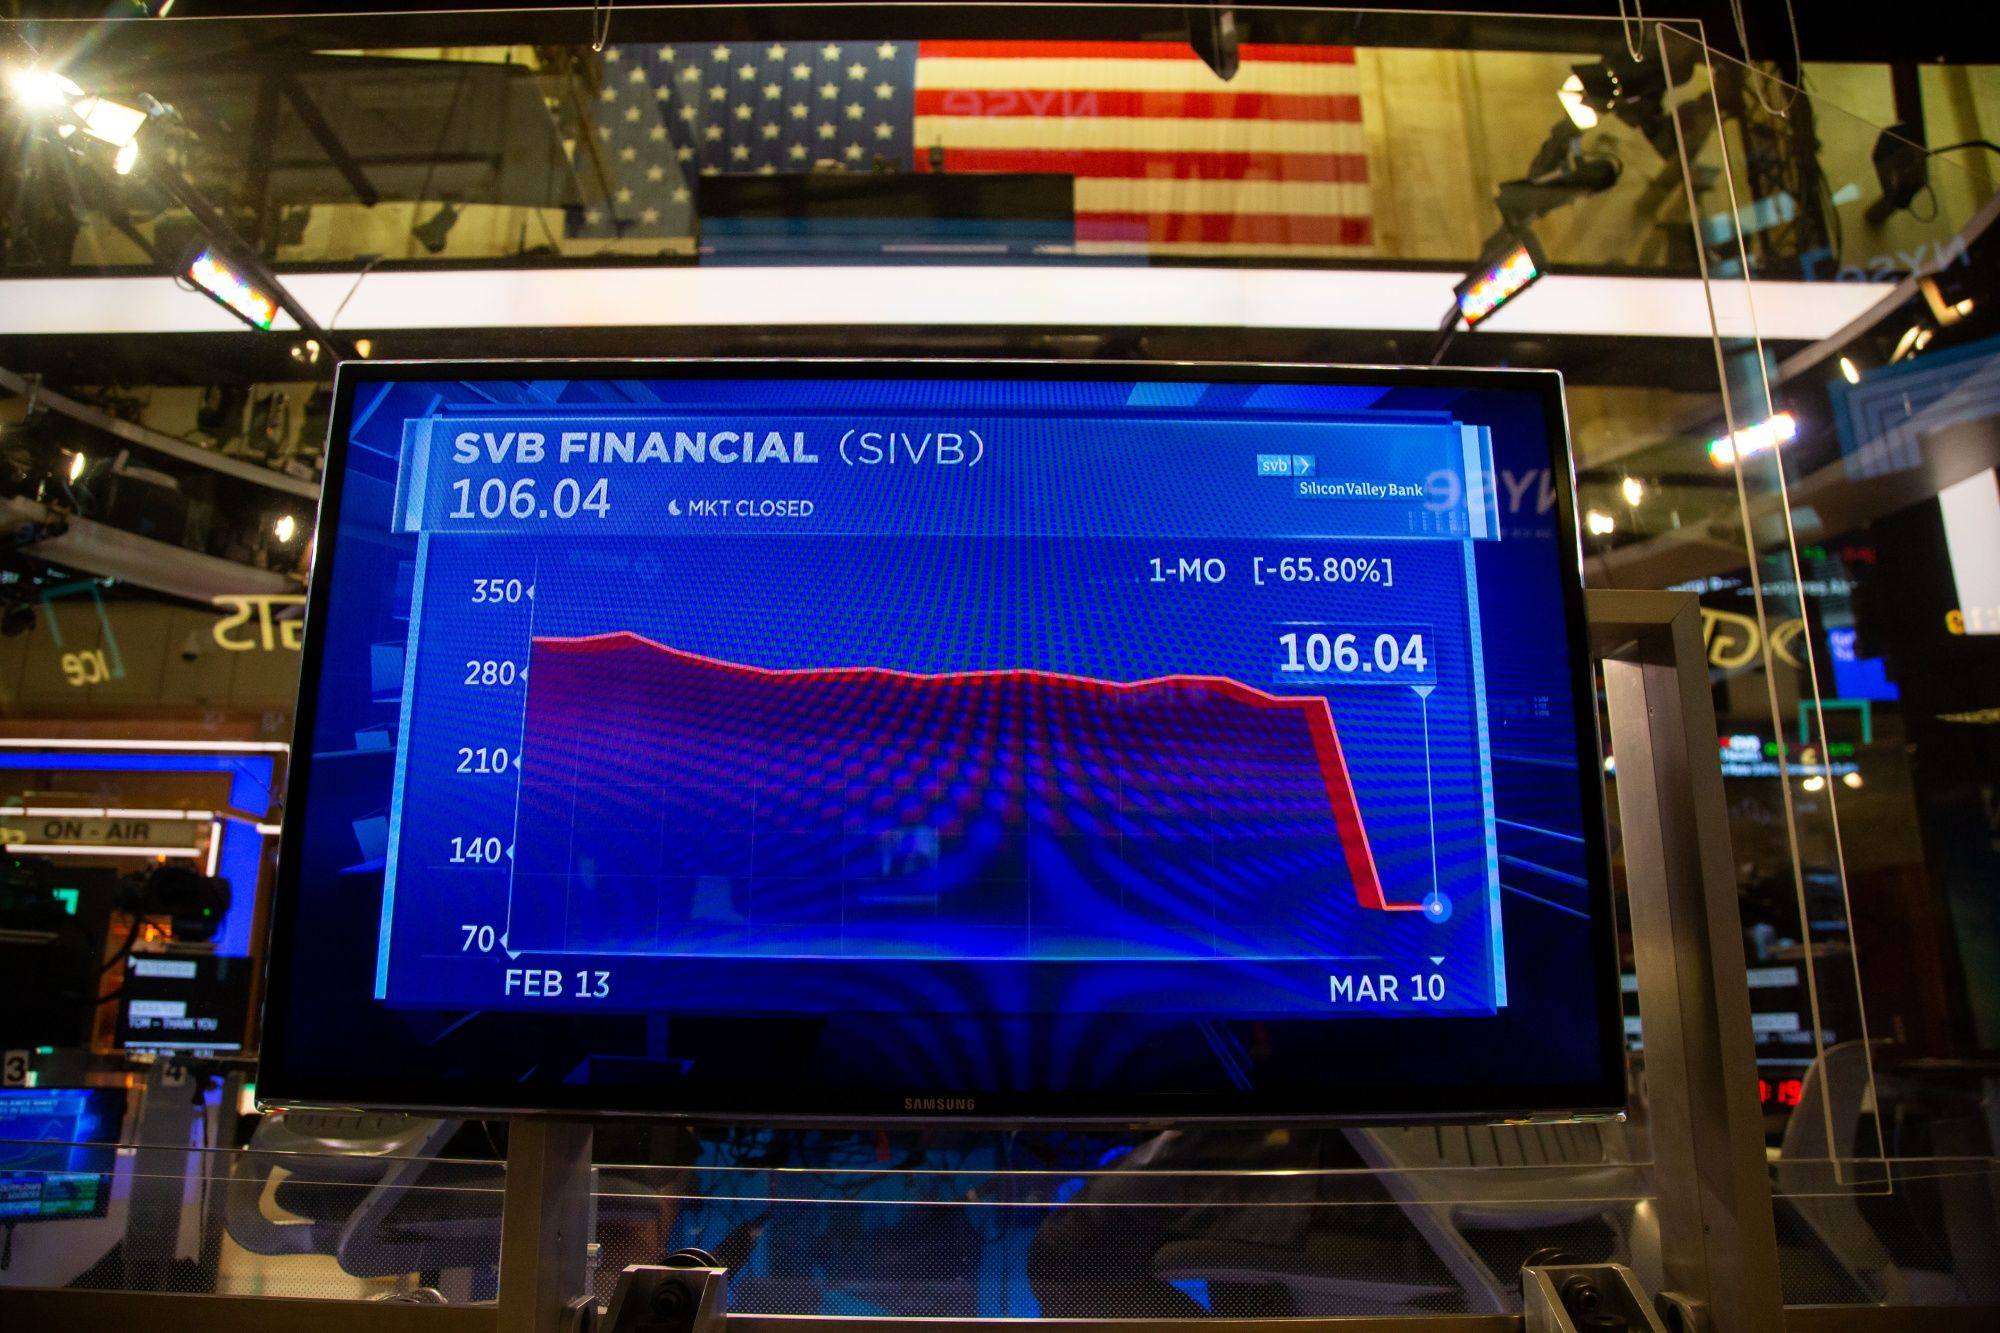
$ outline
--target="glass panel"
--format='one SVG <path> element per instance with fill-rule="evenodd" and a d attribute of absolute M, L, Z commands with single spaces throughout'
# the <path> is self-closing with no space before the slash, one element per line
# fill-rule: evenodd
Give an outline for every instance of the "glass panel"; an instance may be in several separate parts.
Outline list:
<path fill-rule="evenodd" d="M 1994 509 L 1985 411 L 1977 397 L 1988 285 L 1979 281 L 1991 175 L 1935 148 L 1959 137 L 1969 84 L 1945 79 L 1926 102 L 1950 113 L 1927 154 L 1916 124 L 1886 131 L 1757 72 L 1712 56 L 1727 206 L 1712 210 L 1703 237 L 1719 311 L 1734 445 L 1709 448 L 1733 483 L 1750 561 L 1687 570 L 1710 612 L 1712 642 L 1743 644 L 1727 680 L 1725 771 L 1764 772 L 1734 809 L 1753 977 L 1798 971 L 1812 1063 L 1778 1085 L 1796 1108 L 1774 1144 L 1781 1241 L 1824 1249 L 1820 1262 L 1787 1266 L 1787 1298 L 1796 1301 L 1966 1301 L 1993 1284 L 1966 1237 L 1992 1238 L 1963 1212 L 1992 1169 L 1992 1037 L 1975 1019 L 1985 984 L 1978 959 L 1992 948 L 1991 857 L 1971 850 L 1967 784 L 1990 783 L 1994 758 L 1943 716 L 1972 707 L 1980 648 L 1963 605 L 1991 562 L 1944 541 L 1956 496 Z M 1768 314 L 1791 279 L 1869 287 L 1876 299 L 1852 325 L 1814 342 L 1782 338 Z M 1887 71 L 1829 70 L 1823 86 L 1886 96 Z M 1817 154 L 1788 169 L 1784 143 L 1814 145 Z"/>

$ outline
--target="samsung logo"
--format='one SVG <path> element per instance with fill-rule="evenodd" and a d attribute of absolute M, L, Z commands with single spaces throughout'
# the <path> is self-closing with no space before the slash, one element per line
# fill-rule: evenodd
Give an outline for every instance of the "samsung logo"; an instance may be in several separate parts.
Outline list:
<path fill-rule="evenodd" d="M 902 1108 L 906 1111 L 971 1111 L 977 1108 L 975 1098 L 963 1097 L 905 1097 Z"/>

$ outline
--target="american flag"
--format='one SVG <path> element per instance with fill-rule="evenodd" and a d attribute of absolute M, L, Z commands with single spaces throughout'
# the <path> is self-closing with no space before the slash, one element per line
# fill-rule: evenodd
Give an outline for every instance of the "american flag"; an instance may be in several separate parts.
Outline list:
<path fill-rule="evenodd" d="M 915 137 L 920 153 L 941 144 L 946 171 L 1052 171 L 1074 175 L 1078 247 L 1160 253 L 1353 255 L 1371 249 L 1370 190 L 1353 49 L 1312 45 L 1243 45 L 1236 76 L 1224 82 L 1184 44 L 1155 42 L 925 41 L 916 69 Z"/>
<path fill-rule="evenodd" d="M 598 151 L 579 148 L 575 163 L 587 183 L 602 163 L 601 200 L 593 199 L 572 222 L 572 235 L 638 238 L 690 236 L 700 178 L 725 173 L 777 174 L 827 170 L 873 170 L 879 158 L 898 170 L 909 170 L 911 154 L 911 97 L 918 46 L 908 41 L 776 43 L 606 47 L 593 127 Z"/>
<path fill-rule="evenodd" d="M 1077 249 L 1087 252 L 1269 256 L 1350 256 L 1372 251 L 1371 198 L 1357 74 L 1351 47 L 1244 44 L 1237 74 L 1225 82 L 1182 43 L 996 40 L 730 44 L 607 48 L 595 131 L 608 180 L 604 203 L 585 208 L 571 230 L 586 235 L 685 237 L 693 231 L 693 202 L 703 175 L 876 169 L 1061 174 L 1073 177 Z"/>

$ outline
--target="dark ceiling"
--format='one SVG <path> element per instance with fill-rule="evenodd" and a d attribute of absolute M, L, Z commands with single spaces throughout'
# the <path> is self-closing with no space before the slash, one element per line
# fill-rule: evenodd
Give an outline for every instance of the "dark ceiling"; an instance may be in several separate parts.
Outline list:
<path fill-rule="evenodd" d="M 2000 63 L 2000 27 L 1962 22 L 1962 10 L 1948 0 L 1931 0 L 1906 10 L 1872 0 L 1753 0 L 1739 0 L 1753 56 L 1792 65 L 1792 44 L 1788 13 L 1795 10 L 1804 59 L 1818 61 Z M 587 33 L 593 7 L 589 0 L 341 0 L 334 4 L 316 4 L 309 0 L 175 0 L 174 17 L 229 16 L 347 12 L 407 13 L 429 10 L 558 8 L 572 10 L 580 39 Z M 1649 18 L 1699 20 L 1711 45 L 1734 54 L 1741 54 L 1731 0 L 1662 0 L 1646 9 Z M 0 0 L 0 13 L 28 17 L 90 17 L 138 10 L 137 0 Z M 1395 0 L 1387 5 L 1348 0 L 1347 8 L 1375 12 L 1376 22 L 1389 30 L 1400 26 L 1396 11 L 1500 10 L 1486 0 Z M 1618 13 L 1618 0 L 1533 0 L 1519 12 L 1606 18 Z M 635 20 L 637 5 L 614 6 L 613 25 Z M 714 8 L 771 8 L 725 1 Z"/>

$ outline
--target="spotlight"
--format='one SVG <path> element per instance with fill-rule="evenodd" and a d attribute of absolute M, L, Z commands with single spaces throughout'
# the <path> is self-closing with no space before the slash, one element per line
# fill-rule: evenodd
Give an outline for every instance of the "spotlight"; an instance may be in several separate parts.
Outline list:
<path fill-rule="evenodd" d="M 294 344 L 289 349 L 290 356 L 296 361 L 306 364 L 316 364 L 320 357 L 321 347 L 317 340 L 307 339 L 302 342 Z"/>
<path fill-rule="evenodd" d="M 273 533 L 279 544 L 288 545 L 293 541 L 298 532 L 298 522 L 292 514 L 283 514 L 276 519 L 273 525 Z"/>
<path fill-rule="evenodd" d="M 1578 104 L 1594 116 L 1615 111 L 1629 99 L 1625 74 L 1642 63 L 1628 60 L 1606 60 L 1574 66 L 1563 86 L 1566 91 L 1573 85 Z"/>
<path fill-rule="evenodd" d="M 1852 359 L 1843 355 L 1838 360 L 1838 367 L 1844 379 L 1851 385 L 1858 384 L 1861 378 L 1859 370 Z"/>
<path fill-rule="evenodd" d="M 1826 783 L 1825 777 L 1818 775 L 1813 775 L 1804 779 L 1801 785 L 1803 790 L 1809 793 L 1816 793 L 1824 790 Z"/>
<path fill-rule="evenodd" d="M 1899 362 L 1906 357 L 1922 351 L 1927 347 L 1933 336 L 1933 330 L 1922 324 L 1915 324 L 1906 329 L 1900 338 L 1890 358 L 1891 363 Z"/>
<path fill-rule="evenodd" d="M 373 347 L 372 340 L 365 338 L 355 339 L 354 349 L 358 357 L 366 359 L 372 356 Z"/>
<path fill-rule="evenodd" d="M 67 479 L 73 485 L 80 481 L 88 466 L 88 456 L 80 450 L 73 453 L 67 472 Z"/>
<path fill-rule="evenodd" d="M 1841 780 L 1843 785 L 1851 789 L 1860 789 L 1864 784 L 1864 780 L 1858 771 L 1850 771 L 1843 775 Z"/>
<path fill-rule="evenodd" d="M 84 95 L 81 87 L 58 71 L 36 68 L 16 68 L 9 71 L 7 78 L 10 95 L 25 107 L 41 110 L 63 107 Z"/>
<path fill-rule="evenodd" d="M 1636 507 L 1643 501 L 1645 493 L 1645 486 L 1638 478 L 1627 476 L 1621 481 L 1621 493 L 1626 504 L 1631 507 Z"/>
<path fill-rule="evenodd" d="M 1611 515 L 1602 511 L 1593 509 L 1586 514 L 1586 526 L 1589 533 L 1598 536 L 1608 535 L 1615 530 L 1615 522 Z"/>
<path fill-rule="evenodd" d="M 432 217 L 412 229 L 412 236 L 431 254 L 441 253 L 446 245 L 448 236 L 460 218 L 460 210 L 454 201 L 446 200 Z"/>
<path fill-rule="evenodd" d="M 1707 448 L 1711 463 L 1718 468 L 1726 468 L 1741 458 L 1772 450 L 1796 438 L 1798 429 L 1796 419 L 1790 412 L 1779 412 L 1763 421 L 1741 428 L 1731 435 L 1712 440 Z"/>
<path fill-rule="evenodd" d="M 1622 56 L 1574 66 L 1557 93 L 1572 124 L 1580 131 L 1593 128 L 1608 115 L 1639 131 L 1663 158 L 1673 159 L 1679 151 L 1672 118 L 1665 106 L 1669 89 L 1684 82 L 1694 69 L 1690 61 L 1678 61 L 1670 68 L 1657 59 Z"/>
<path fill-rule="evenodd" d="M 15 100 L 33 112 L 58 112 L 54 127 L 58 137 L 74 142 L 77 134 L 113 149 L 112 168 L 120 176 L 131 174 L 139 158 L 138 136 L 159 104 L 143 96 L 139 107 L 87 92 L 72 80 L 55 70 L 15 69 L 8 74 L 9 89 Z"/>
<path fill-rule="evenodd" d="M 204 248 L 187 267 L 186 276 L 203 292 L 258 330 L 268 332 L 275 320 L 279 305 L 273 297 L 255 286 L 212 248 Z"/>
<path fill-rule="evenodd" d="M 93 139 L 119 150 L 119 157 L 125 157 L 125 150 L 135 144 L 137 136 L 149 119 L 148 111 L 95 95 L 83 97 L 71 103 L 70 110 L 78 129 Z M 137 159 L 134 148 L 127 164 Z"/>
<path fill-rule="evenodd" d="M 1532 234 L 1522 229 L 1505 237 L 1505 248 L 1455 287 L 1455 297 L 1459 313 L 1468 329 L 1477 327 L 1543 276 L 1545 267 Z"/>
<path fill-rule="evenodd" d="M 1580 75 L 1573 72 L 1567 77 L 1558 90 L 1558 98 L 1569 119 L 1577 129 L 1586 131 L 1595 128 L 1599 122 L 1599 112 L 1586 101 L 1584 86 Z"/>

